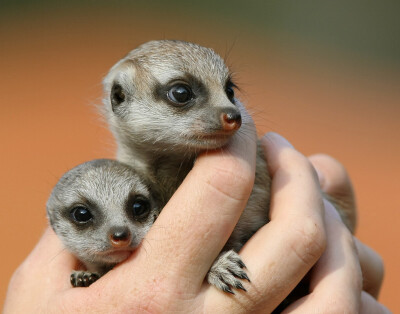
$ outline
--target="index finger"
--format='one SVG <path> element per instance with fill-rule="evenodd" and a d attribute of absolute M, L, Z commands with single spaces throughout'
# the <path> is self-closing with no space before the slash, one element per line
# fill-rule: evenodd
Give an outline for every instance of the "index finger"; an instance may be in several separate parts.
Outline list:
<path fill-rule="evenodd" d="M 193 168 L 163 210 L 146 237 L 143 246 L 150 268 L 159 272 L 170 274 L 169 279 L 179 281 L 182 287 L 182 279 L 187 279 L 186 292 L 200 289 L 206 274 L 232 232 L 246 204 L 254 182 L 256 146 L 256 132 L 251 120 L 244 118 L 240 134 L 236 134 L 227 147 L 216 151 L 210 151 L 199 156 Z M 150 258 L 154 254 L 159 258 Z"/>

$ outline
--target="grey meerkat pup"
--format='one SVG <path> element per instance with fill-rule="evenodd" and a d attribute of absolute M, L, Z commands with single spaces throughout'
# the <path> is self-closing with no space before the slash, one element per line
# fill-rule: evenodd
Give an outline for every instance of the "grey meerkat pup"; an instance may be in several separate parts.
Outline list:
<path fill-rule="evenodd" d="M 85 266 L 86 270 L 71 272 L 71 284 L 75 287 L 87 287 L 119 263 L 127 259 L 143 240 L 146 234 L 158 216 L 160 207 L 148 180 L 141 176 L 130 167 L 117 161 L 105 159 L 98 159 L 81 164 L 64 174 L 53 189 L 47 203 L 47 214 L 51 226 L 62 242 L 66 249 L 76 256 Z"/>
<path fill-rule="evenodd" d="M 197 155 L 204 151 L 223 147 L 237 131 L 242 136 L 246 136 L 246 130 L 251 120 L 235 93 L 236 86 L 232 78 L 232 74 L 222 58 L 212 50 L 189 42 L 170 40 L 160 40 L 145 43 L 130 52 L 113 66 L 103 81 L 105 97 L 103 111 L 117 142 L 117 159 L 130 165 L 145 175 L 159 187 L 164 204 L 170 198 L 192 167 Z M 255 183 L 247 205 L 229 239 L 207 275 L 208 282 L 227 292 L 233 293 L 233 289 L 245 289 L 239 280 L 248 278 L 243 271 L 244 264 L 237 253 L 248 239 L 260 228 L 269 221 L 270 179 L 262 149 L 258 142 Z M 350 222 L 350 228 L 355 226 Z"/>

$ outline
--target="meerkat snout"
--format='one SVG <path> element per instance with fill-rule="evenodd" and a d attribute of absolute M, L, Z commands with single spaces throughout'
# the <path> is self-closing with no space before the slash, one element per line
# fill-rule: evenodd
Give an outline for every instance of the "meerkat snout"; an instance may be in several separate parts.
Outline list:
<path fill-rule="evenodd" d="M 235 109 L 231 108 L 228 109 L 225 110 L 224 109 L 220 115 L 220 119 L 223 132 L 224 131 L 232 132 L 237 130 L 240 128 L 241 124 L 241 115 L 239 111 Z"/>
<path fill-rule="evenodd" d="M 111 244 L 114 248 L 118 248 L 129 247 L 132 241 L 132 236 L 130 231 L 128 227 L 124 226 L 125 227 L 114 227 L 110 229 L 109 234 L 109 239 Z"/>

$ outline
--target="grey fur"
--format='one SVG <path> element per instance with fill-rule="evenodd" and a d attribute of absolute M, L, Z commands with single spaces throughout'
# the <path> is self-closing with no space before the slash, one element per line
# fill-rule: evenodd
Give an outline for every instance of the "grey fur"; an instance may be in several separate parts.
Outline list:
<path fill-rule="evenodd" d="M 134 169 L 114 161 L 104 160 L 88 162 L 73 169 L 63 177 L 54 189 L 47 206 L 48 215 L 52 226 L 67 248 L 72 252 L 86 265 L 88 272 L 74 272 L 71 276 L 73 286 L 89 285 L 116 264 L 127 258 L 127 254 L 111 260 L 104 259 L 99 252 L 112 249 L 107 236 L 111 227 L 118 225 L 128 225 L 132 238 L 131 246 L 132 250 L 140 243 L 158 215 L 160 209 L 165 205 L 192 167 L 198 153 L 210 149 L 220 148 L 227 143 L 236 130 L 224 129 L 221 114 L 241 114 L 242 127 L 236 132 L 245 137 L 250 120 L 238 98 L 231 99 L 226 91 L 227 83 L 231 81 L 231 74 L 224 62 L 213 50 L 190 43 L 178 41 L 151 41 L 140 46 L 114 65 L 104 80 L 104 113 L 118 144 L 118 159 Z M 227 243 L 209 271 L 207 278 L 209 283 L 226 292 L 234 293 L 234 289 L 246 290 L 241 280 L 250 281 L 245 271 L 245 266 L 237 253 L 248 239 L 261 227 L 269 221 L 270 177 L 261 147 L 258 142 L 255 183 L 247 206 Z M 76 202 L 83 198 L 90 199 L 100 213 L 99 223 L 92 228 L 78 229 L 68 215 Z M 127 197 L 134 190 L 152 201 L 151 216 L 155 217 L 139 224 L 129 219 L 124 211 Z M 195 97 L 182 106 L 171 103 L 167 96 L 170 88 L 178 81 L 191 86 Z M 350 229 L 354 227 L 352 212 L 344 213 L 339 211 Z M 338 205 L 334 199 L 329 199 Z"/>
<path fill-rule="evenodd" d="M 81 271 L 73 272 L 71 276 L 71 283 L 75 286 L 88 286 L 118 263 L 126 259 L 135 248 L 140 244 L 159 213 L 159 208 L 156 197 L 157 192 L 153 191 L 148 181 L 128 166 L 117 161 L 102 159 L 87 162 L 76 167 L 66 173 L 55 186 L 47 203 L 47 214 L 52 227 L 66 248 L 76 256 L 86 267 L 88 271 Z M 73 219 L 72 212 L 79 207 L 83 207 L 89 210 L 93 216 L 91 220 L 85 223 L 80 223 Z M 142 202 L 149 202 L 149 213 L 141 217 L 132 215 L 132 203 L 138 199 Z M 111 238 L 116 235 L 125 235 L 124 242 L 117 242 L 118 246 L 112 244 Z"/>
<path fill-rule="evenodd" d="M 223 59 L 212 50 L 195 44 L 179 41 L 160 40 L 148 42 L 135 49 L 111 68 L 104 80 L 104 112 L 118 144 L 117 156 L 119 160 L 130 165 L 147 176 L 159 187 L 163 204 L 167 202 L 192 167 L 195 159 L 199 152 L 224 146 L 235 132 L 221 132 L 221 112 L 234 112 L 242 114 L 242 125 L 238 132 L 246 137 L 246 128 L 250 121 L 239 100 L 235 97 L 231 102 L 227 95 L 226 86 L 232 76 Z M 261 227 L 268 222 L 270 179 L 263 153 L 259 144 L 257 158 L 255 184 L 246 208 L 224 248 L 223 252 L 215 262 L 208 275 L 208 282 L 225 291 L 232 292 L 231 288 L 242 288 L 240 279 L 247 278 L 240 266 L 242 263 L 237 253 L 248 239 Z M 168 89 L 177 81 L 190 85 L 196 97 L 185 106 L 176 106 L 170 102 L 166 96 Z M 122 93 L 115 95 L 116 86 Z"/>

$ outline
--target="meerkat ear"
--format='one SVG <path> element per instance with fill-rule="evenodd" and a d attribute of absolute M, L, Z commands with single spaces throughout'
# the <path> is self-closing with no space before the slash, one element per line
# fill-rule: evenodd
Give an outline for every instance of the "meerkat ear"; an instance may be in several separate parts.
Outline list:
<path fill-rule="evenodd" d="M 108 96 L 109 100 L 105 100 L 106 105 L 110 101 L 112 111 L 117 114 L 120 110 L 121 105 L 129 100 L 133 95 L 135 90 L 134 85 L 135 69 L 134 64 L 131 60 L 127 60 L 123 59 L 113 66 L 103 81 L 104 91 Z"/>
<path fill-rule="evenodd" d="M 122 103 L 124 102 L 126 98 L 126 94 L 122 87 L 119 83 L 115 82 L 114 82 L 112 87 L 110 95 L 110 99 L 112 107 L 113 112 L 115 112 L 116 108 Z"/>

